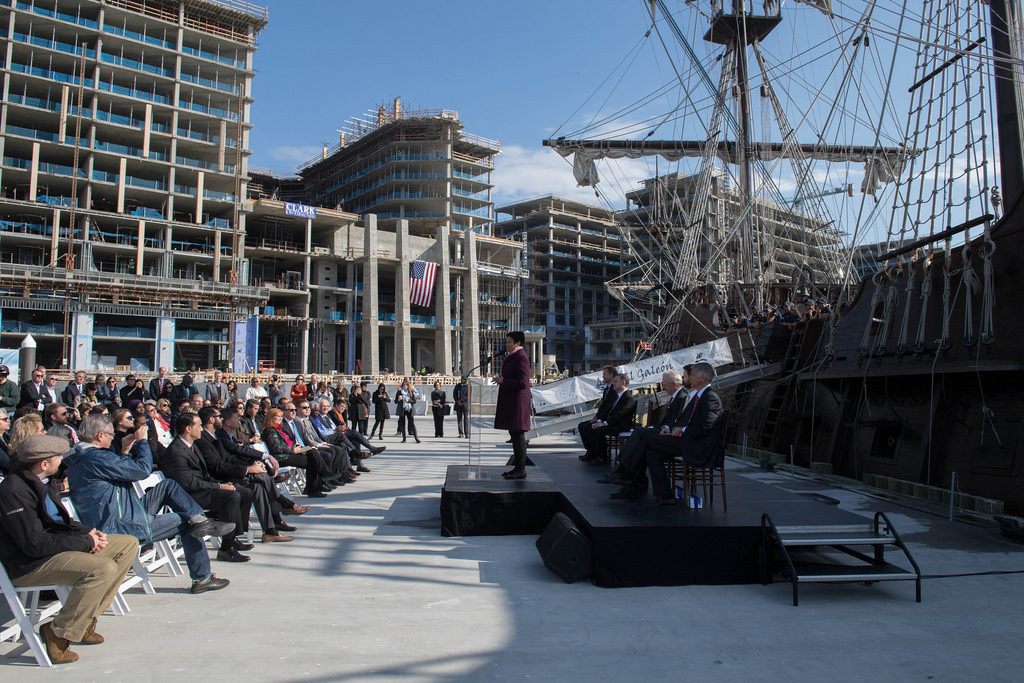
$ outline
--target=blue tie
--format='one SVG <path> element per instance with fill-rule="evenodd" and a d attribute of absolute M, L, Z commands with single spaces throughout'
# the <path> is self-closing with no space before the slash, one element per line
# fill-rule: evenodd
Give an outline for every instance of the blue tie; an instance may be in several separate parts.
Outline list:
<path fill-rule="evenodd" d="M 303 440 L 300 434 L 295 421 L 292 421 L 291 424 L 292 430 L 296 437 L 296 443 L 300 446 L 304 446 L 306 445 Z"/>

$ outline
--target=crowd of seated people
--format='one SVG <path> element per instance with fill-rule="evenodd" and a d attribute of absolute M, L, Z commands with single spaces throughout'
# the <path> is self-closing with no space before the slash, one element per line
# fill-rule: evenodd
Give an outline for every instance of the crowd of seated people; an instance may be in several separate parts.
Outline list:
<path fill-rule="evenodd" d="M 293 500 L 276 485 L 291 476 L 280 469 L 287 466 L 305 469 L 305 495 L 317 499 L 371 471 L 364 460 L 383 451 L 365 438 L 366 411 L 349 411 L 347 397 L 337 397 L 314 377 L 304 393 L 275 390 L 275 404 L 264 386 L 248 400 L 219 376 L 199 393 L 188 374 L 175 385 L 164 368 L 148 385 L 130 374 L 122 384 L 116 377 L 96 376 L 91 382 L 82 371 L 58 394 L 55 377 L 39 366 L 21 386 L 10 380 L 9 367 L 0 366 L 0 559 L 15 585 L 68 584 L 73 590 L 56 617 L 40 628 L 41 639 L 53 663 L 76 661 L 71 643 L 102 643 L 95 620 L 108 606 L 141 546 L 179 537 L 191 580 L 190 592 L 197 594 L 226 587 L 229 581 L 213 574 L 205 537 L 219 537 L 218 562 L 246 562 L 254 545 L 246 539 L 251 511 L 256 513 L 263 543 L 289 542 L 297 528 L 283 516 L 305 514 L 311 508 Z M 165 477 L 140 497 L 132 485 L 145 480 L 156 470 Z M 75 507 L 72 514 L 59 502 L 68 496 Z"/>

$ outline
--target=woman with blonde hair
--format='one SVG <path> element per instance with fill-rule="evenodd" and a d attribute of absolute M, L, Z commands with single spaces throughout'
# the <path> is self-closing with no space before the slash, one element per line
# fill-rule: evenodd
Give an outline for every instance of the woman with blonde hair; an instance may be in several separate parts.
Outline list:
<path fill-rule="evenodd" d="M 24 414 L 15 421 L 11 428 L 10 447 L 9 452 L 12 460 L 16 459 L 18 446 L 27 436 L 38 434 L 45 434 L 42 418 L 38 413 L 33 412 Z"/>

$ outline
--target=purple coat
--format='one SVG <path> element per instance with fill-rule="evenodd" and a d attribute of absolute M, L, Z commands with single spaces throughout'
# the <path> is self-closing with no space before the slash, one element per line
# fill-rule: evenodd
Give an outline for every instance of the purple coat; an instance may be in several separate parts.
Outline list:
<path fill-rule="evenodd" d="M 501 366 L 502 382 L 499 386 L 495 415 L 494 428 L 499 429 L 526 431 L 530 429 L 531 405 L 530 376 L 530 361 L 524 349 L 520 348 L 506 357 Z"/>

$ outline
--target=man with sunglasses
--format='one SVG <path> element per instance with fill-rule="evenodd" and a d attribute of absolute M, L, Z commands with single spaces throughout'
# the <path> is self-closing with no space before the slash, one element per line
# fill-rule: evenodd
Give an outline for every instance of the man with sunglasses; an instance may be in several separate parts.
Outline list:
<path fill-rule="evenodd" d="M 21 385 L 20 395 L 20 399 L 17 407 L 30 406 L 34 409 L 41 412 L 51 400 L 49 395 L 45 388 L 44 380 L 45 374 L 45 367 L 39 366 L 32 371 L 30 379 Z"/>

